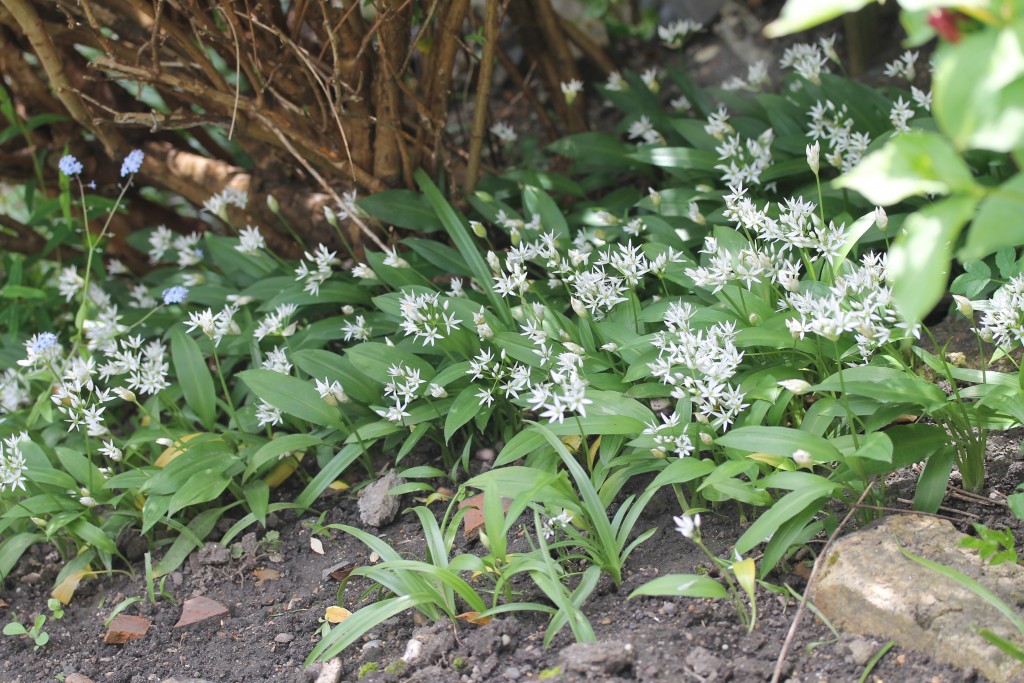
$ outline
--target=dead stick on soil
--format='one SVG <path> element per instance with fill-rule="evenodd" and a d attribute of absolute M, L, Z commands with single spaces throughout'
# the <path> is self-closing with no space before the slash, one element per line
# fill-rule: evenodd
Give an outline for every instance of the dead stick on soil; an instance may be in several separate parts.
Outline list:
<path fill-rule="evenodd" d="M 840 524 L 830 536 L 816 559 L 796 613 L 788 631 L 774 669 L 770 683 L 779 683 L 782 675 L 782 671 L 785 660 L 794 639 L 811 593 L 815 579 L 822 564 L 822 560 L 827 554 L 833 543 L 855 512 L 857 508 L 864 500 L 872 488 L 875 482 L 871 481 L 854 505 L 849 511 Z"/>

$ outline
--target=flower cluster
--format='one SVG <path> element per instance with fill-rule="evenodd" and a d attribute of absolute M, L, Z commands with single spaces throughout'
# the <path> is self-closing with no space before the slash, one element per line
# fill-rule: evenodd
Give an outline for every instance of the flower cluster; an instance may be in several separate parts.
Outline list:
<path fill-rule="evenodd" d="M 743 356 L 735 345 L 736 325 L 721 321 L 706 329 L 697 329 L 692 322 L 696 309 L 689 303 L 672 302 L 662 318 L 666 328 L 655 333 L 652 344 L 658 351 L 658 359 L 648 364 L 652 375 L 672 387 L 671 394 L 674 398 L 688 400 L 692 403 L 695 420 L 719 430 L 727 429 L 746 406 L 743 391 L 729 382 L 736 373 Z"/>
<path fill-rule="evenodd" d="M 854 122 L 848 111 L 847 104 L 837 105 L 829 99 L 823 103 L 819 101 L 814 104 L 808 113 L 811 120 L 808 130 L 808 136 L 815 140 L 820 140 L 825 142 L 829 151 L 825 155 L 826 161 L 843 172 L 849 171 L 860 161 L 871 142 L 870 134 L 853 131 Z"/>
<path fill-rule="evenodd" d="M 329 251 L 325 245 L 319 244 L 317 249 L 313 253 L 308 252 L 304 253 L 305 260 L 299 262 L 299 267 L 295 269 L 296 281 L 304 281 L 303 290 L 317 297 L 322 284 L 333 275 L 333 266 L 339 263 L 336 253 Z M 313 265 L 312 269 L 309 264 Z"/>
<path fill-rule="evenodd" d="M 25 489 L 25 479 L 26 463 L 21 450 L 21 442 L 29 440 L 26 431 L 6 438 L 0 444 L 0 493 L 8 490 L 13 491 L 17 488 Z"/>
<path fill-rule="evenodd" d="M 977 331 L 981 338 L 1003 348 L 1007 348 L 1024 340 L 1024 275 L 1018 275 L 997 290 L 988 303 L 974 302 L 973 307 L 983 312 Z"/>
<path fill-rule="evenodd" d="M 435 292 L 416 293 L 404 290 L 399 302 L 402 319 L 401 325 L 407 337 L 421 338 L 424 345 L 433 346 L 436 341 L 446 338 L 461 323 L 449 309 L 449 300 L 441 302 L 439 294 Z"/>

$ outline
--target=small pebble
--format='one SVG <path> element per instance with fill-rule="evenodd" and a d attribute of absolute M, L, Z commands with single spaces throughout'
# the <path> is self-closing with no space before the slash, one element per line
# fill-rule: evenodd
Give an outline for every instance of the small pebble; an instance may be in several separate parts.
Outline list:
<path fill-rule="evenodd" d="M 379 656 L 383 649 L 383 644 L 381 640 L 374 639 L 367 642 L 363 645 L 361 649 L 366 659 L 371 660 L 375 659 Z"/>
<path fill-rule="evenodd" d="M 296 637 L 290 633 L 278 633 L 274 638 L 275 643 L 284 644 L 290 643 Z"/>
<path fill-rule="evenodd" d="M 491 448 L 482 448 L 476 452 L 475 457 L 479 460 L 483 462 L 491 462 L 495 459 L 496 455 L 495 450 Z"/>
<path fill-rule="evenodd" d="M 504 677 L 508 680 L 514 681 L 519 679 L 522 675 L 520 669 L 516 667 L 508 667 L 504 673 Z"/>
<path fill-rule="evenodd" d="M 501 637 L 501 642 L 503 647 L 508 647 L 511 645 L 512 641 L 511 637 L 507 634 L 503 634 Z"/>

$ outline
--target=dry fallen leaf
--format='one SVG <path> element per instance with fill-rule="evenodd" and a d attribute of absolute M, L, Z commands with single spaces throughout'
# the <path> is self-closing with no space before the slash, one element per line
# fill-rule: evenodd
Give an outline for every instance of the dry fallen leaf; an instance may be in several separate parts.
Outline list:
<path fill-rule="evenodd" d="M 143 637 L 147 632 L 151 624 L 150 620 L 139 616 L 120 614 L 112 619 L 108 627 L 108 631 L 104 636 L 104 642 L 110 644 L 124 644 L 129 640 Z"/>
<path fill-rule="evenodd" d="M 0 599 L 0 608 L 4 608 L 9 606 L 9 603 L 5 600 L 1 598 Z"/>
<path fill-rule="evenodd" d="M 459 504 L 459 509 L 467 509 L 463 518 L 464 536 L 467 539 L 474 538 L 479 535 L 480 529 L 484 524 L 484 494 L 482 493 L 466 499 Z M 511 503 L 511 499 L 502 496 L 502 506 L 503 512 L 507 512 Z"/>
<path fill-rule="evenodd" d="M 204 596 L 200 596 L 185 601 L 182 606 L 182 614 L 174 628 L 179 628 L 210 619 L 228 615 L 229 612 L 226 606 L 217 601 Z"/>
<path fill-rule="evenodd" d="M 257 568 L 253 572 L 257 579 L 257 585 L 261 584 L 265 581 L 280 579 L 281 572 L 273 569 Z"/>
<path fill-rule="evenodd" d="M 331 606 L 326 609 L 325 614 L 325 618 L 329 623 L 336 624 L 346 619 L 352 615 L 352 612 L 345 608 L 338 606 Z"/>
<path fill-rule="evenodd" d="M 324 550 L 322 541 L 318 538 L 312 537 L 310 540 L 310 546 L 313 552 L 323 555 L 325 551 Z"/>
<path fill-rule="evenodd" d="M 478 612 L 474 611 L 469 611 L 456 616 L 457 619 L 460 619 L 470 623 L 483 626 L 491 622 L 491 617 L 487 616 L 480 617 Z"/>

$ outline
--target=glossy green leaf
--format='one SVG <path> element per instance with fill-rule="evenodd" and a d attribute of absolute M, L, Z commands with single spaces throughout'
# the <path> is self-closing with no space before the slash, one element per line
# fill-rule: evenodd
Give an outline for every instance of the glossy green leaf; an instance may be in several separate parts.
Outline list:
<path fill-rule="evenodd" d="M 216 414 L 216 397 L 214 383 L 204 357 L 196 341 L 187 335 L 182 326 L 178 325 L 171 329 L 171 354 L 176 375 L 186 403 L 194 412 L 205 430 L 212 430 L 215 422 Z"/>
<path fill-rule="evenodd" d="M 952 447 L 948 446 L 936 451 L 928 458 L 919 478 L 915 491 L 913 506 L 915 510 L 932 513 L 936 513 L 944 498 L 955 458 L 955 451 Z"/>
<path fill-rule="evenodd" d="M 936 53 L 933 80 L 933 97 L 932 112 L 939 125 L 960 149 L 984 149 L 1002 152 L 1008 152 L 1018 147 L 1024 139 L 1024 110 L 1019 106 L 1024 93 L 1024 19 L 1019 17 L 999 29 L 988 27 L 966 34 L 956 44 L 942 43 Z"/>
<path fill-rule="evenodd" d="M 288 414 L 317 425 L 338 427 L 342 424 L 336 408 L 328 405 L 316 390 L 313 383 L 304 381 L 269 370 L 259 369 L 251 369 L 240 373 L 236 376 L 243 381 L 258 398 Z"/>
<path fill-rule="evenodd" d="M 890 248 L 888 264 L 894 300 L 900 312 L 908 321 L 919 322 L 937 304 L 946 289 L 954 242 L 962 228 L 974 212 L 975 202 L 971 197 L 952 197 L 944 199 L 908 216 L 905 222 L 903 231 Z"/>
<path fill-rule="evenodd" d="M 765 35 L 770 38 L 775 38 L 806 30 L 841 16 L 849 12 L 856 12 L 875 0 L 788 0 L 781 11 L 779 18 L 768 25 L 764 31 Z"/>
<path fill-rule="evenodd" d="M 982 258 L 1004 247 L 1017 247 L 1024 243 L 1024 223 L 1021 219 L 1024 214 L 1024 174 L 1017 174 L 990 192 L 979 204 L 977 214 L 972 222 L 966 237 L 966 242 L 958 254 L 960 260 L 967 261 Z"/>
<path fill-rule="evenodd" d="M 444 430 L 444 437 L 446 441 L 450 441 L 453 434 L 460 428 L 472 419 L 481 410 L 481 400 L 477 395 L 482 389 L 474 384 L 463 390 L 454 401 L 445 419 Z"/>
<path fill-rule="evenodd" d="M 715 440 L 719 445 L 751 452 L 758 452 L 781 456 L 792 457 L 795 451 L 801 449 L 810 452 L 814 457 L 829 460 L 838 460 L 842 457 L 837 448 L 824 438 L 795 429 L 783 427 L 749 426 L 734 429 Z"/>
<path fill-rule="evenodd" d="M 833 182 L 836 187 L 855 190 L 875 205 L 888 206 L 912 196 L 972 191 L 974 184 L 971 172 L 962 158 L 946 138 L 938 134 L 921 130 L 913 130 L 890 139 L 879 149 L 865 156 L 856 167 Z"/>
<path fill-rule="evenodd" d="M 630 599 L 637 596 L 690 597 L 697 598 L 729 598 L 728 592 L 722 584 L 710 577 L 692 574 L 671 574 L 654 579 L 640 586 L 629 595 Z"/>

